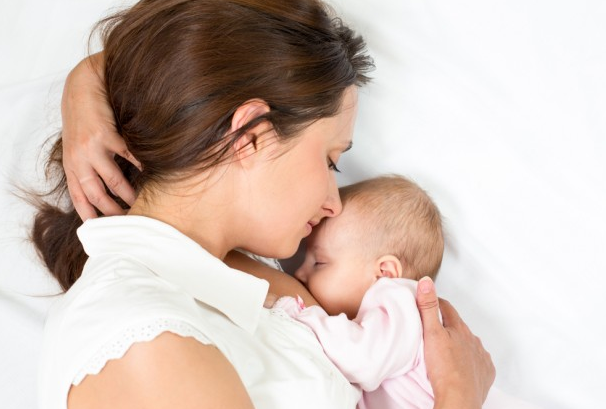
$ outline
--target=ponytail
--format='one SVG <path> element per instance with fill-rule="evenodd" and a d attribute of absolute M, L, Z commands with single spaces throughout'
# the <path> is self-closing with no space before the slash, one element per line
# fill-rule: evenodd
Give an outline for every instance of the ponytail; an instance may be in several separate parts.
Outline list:
<path fill-rule="evenodd" d="M 82 221 L 74 209 L 64 211 L 47 203 L 42 203 L 38 208 L 38 212 L 35 217 L 31 235 L 32 240 L 40 256 L 51 273 L 56 278 L 63 290 L 67 291 L 80 276 L 87 257 L 76 233 L 77 229 L 82 225 Z"/>
<path fill-rule="evenodd" d="M 80 276 L 85 263 L 88 257 L 77 235 L 77 230 L 83 223 L 70 200 L 67 187 L 67 182 L 63 168 L 62 157 L 62 139 L 58 138 L 51 149 L 46 166 L 45 174 L 48 181 L 54 181 L 54 185 L 49 191 L 41 193 L 28 193 L 28 200 L 34 204 L 37 209 L 31 232 L 31 239 L 40 257 L 50 272 L 57 280 L 64 291 L 68 290 Z M 135 167 L 125 160 L 116 160 L 129 181 L 136 184 L 136 175 L 138 171 Z M 106 192 L 125 209 L 129 208 L 123 201 L 114 195 L 106 187 Z M 98 217 L 102 215 L 98 212 Z"/>

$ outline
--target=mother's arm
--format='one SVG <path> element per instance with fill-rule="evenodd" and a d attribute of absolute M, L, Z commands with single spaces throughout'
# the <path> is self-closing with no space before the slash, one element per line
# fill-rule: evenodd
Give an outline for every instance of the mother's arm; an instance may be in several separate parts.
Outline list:
<path fill-rule="evenodd" d="M 291 296 L 293 297 L 300 296 L 303 300 L 306 306 L 317 305 L 317 302 L 302 283 L 288 274 L 272 268 L 237 251 L 231 251 L 224 260 L 230 267 L 249 273 L 259 278 L 265 279 L 270 283 L 269 292 L 279 296 Z"/>
<path fill-rule="evenodd" d="M 87 376 L 78 386 L 72 386 L 68 398 L 68 409 L 118 409 L 143 408 L 155 409 L 178 408 L 214 408 L 253 409 L 253 405 L 236 371 L 221 352 L 214 346 L 203 344 L 192 338 L 186 338 L 167 332 L 158 336 L 153 341 L 134 344 L 122 358 L 109 361 L 99 374 Z"/>

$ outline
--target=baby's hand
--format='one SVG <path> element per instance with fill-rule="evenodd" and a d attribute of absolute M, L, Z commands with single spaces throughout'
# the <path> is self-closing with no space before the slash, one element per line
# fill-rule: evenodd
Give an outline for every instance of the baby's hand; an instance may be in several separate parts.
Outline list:
<path fill-rule="evenodd" d="M 263 306 L 265 307 L 263 308 L 272 308 L 278 299 L 278 297 L 276 294 L 270 293 L 268 292 Z"/>

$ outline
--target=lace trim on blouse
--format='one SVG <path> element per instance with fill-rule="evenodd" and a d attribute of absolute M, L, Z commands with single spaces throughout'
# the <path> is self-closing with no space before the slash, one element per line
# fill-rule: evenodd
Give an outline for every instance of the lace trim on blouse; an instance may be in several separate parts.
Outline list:
<path fill-rule="evenodd" d="M 192 337 L 201 343 L 208 344 L 210 343 L 209 339 L 198 330 L 191 325 L 183 321 L 176 319 L 155 319 L 155 320 L 135 325 L 126 329 L 120 333 L 114 339 L 103 346 L 84 366 L 76 375 L 72 383 L 76 386 L 88 375 L 95 375 L 99 373 L 109 360 L 118 359 L 122 358 L 131 346 L 136 343 L 151 341 L 163 332 L 170 332 L 183 337 Z"/>

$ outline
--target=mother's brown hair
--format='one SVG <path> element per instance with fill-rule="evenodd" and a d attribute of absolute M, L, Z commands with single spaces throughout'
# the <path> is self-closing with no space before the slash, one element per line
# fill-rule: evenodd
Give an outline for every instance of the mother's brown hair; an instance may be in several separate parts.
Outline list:
<path fill-rule="evenodd" d="M 143 164 L 141 172 L 124 160 L 116 160 L 137 191 L 150 184 L 170 181 L 194 171 L 200 172 L 226 160 L 233 143 L 248 129 L 263 121 L 271 123 L 279 136 L 285 139 L 294 137 L 307 125 L 319 119 L 337 114 L 345 89 L 352 85 L 362 85 L 368 81 L 367 73 L 372 67 L 372 61 L 364 52 L 364 41 L 336 18 L 332 18 L 325 4 L 317 0 L 143 0 L 130 9 L 102 21 L 105 65 L 104 78 L 108 100 L 114 113 L 118 131 L 124 137 L 128 150 Z M 64 290 L 68 289 L 80 275 L 87 257 L 75 233 L 81 222 L 68 197 L 61 156 L 62 148 L 60 138 L 52 148 L 46 174 L 58 176 L 58 182 L 48 195 L 59 200 L 52 204 L 43 201 L 35 218 L 32 235 L 39 253 Z M 233 113 L 240 105 L 254 98 L 264 100 L 270 108 L 268 113 L 255 119 L 233 133 L 228 134 Z M 67 206 L 59 206 L 60 201 L 68 201 Z"/>

